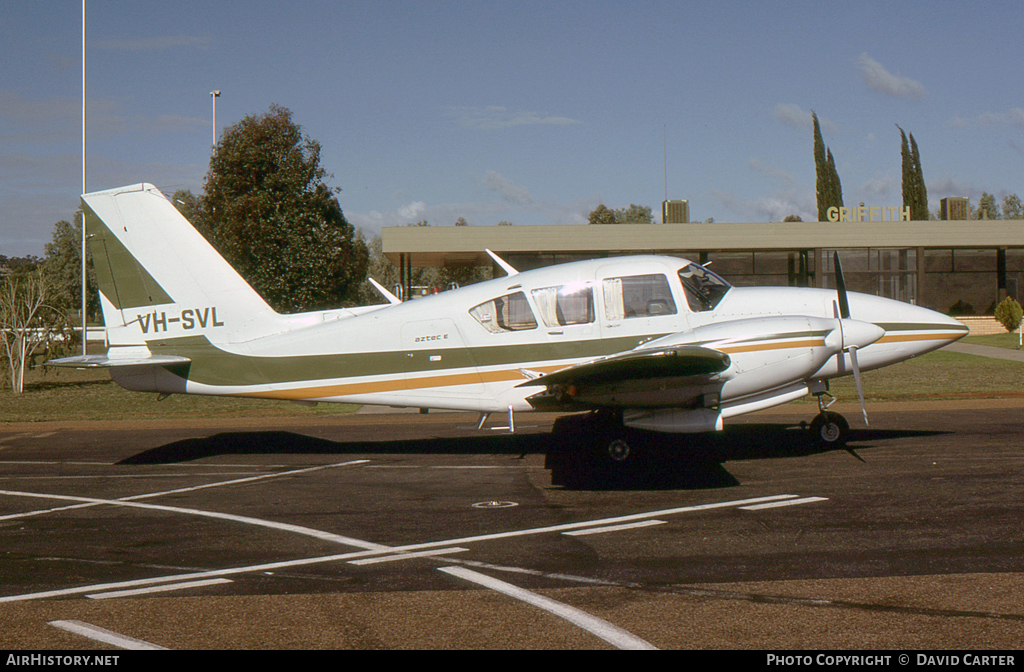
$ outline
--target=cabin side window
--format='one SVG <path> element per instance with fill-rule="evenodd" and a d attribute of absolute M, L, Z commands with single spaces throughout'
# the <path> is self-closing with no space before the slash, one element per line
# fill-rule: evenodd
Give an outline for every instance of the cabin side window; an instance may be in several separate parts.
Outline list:
<path fill-rule="evenodd" d="M 469 311 L 470 315 L 491 333 L 500 333 L 533 329 L 538 326 L 525 294 L 521 292 L 512 293 L 478 305 Z"/>
<path fill-rule="evenodd" d="M 592 323 L 595 319 L 592 283 L 570 283 L 570 284 L 533 290 L 531 294 L 544 322 L 547 327 L 552 327 Z"/>
<path fill-rule="evenodd" d="M 732 287 L 729 283 L 716 274 L 699 265 L 691 263 L 679 270 L 678 275 L 690 308 L 695 312 L 713 310 Z"/>
<path fill-rule="evenodd" d="M 605 316 L 608 321 L 618 321 L 624 319 L 650 317 L 676 314 L 677 310 L 667 278 L 664 274 L 642 275 L 610 278 L 603 280 L 603 289 Z"/>

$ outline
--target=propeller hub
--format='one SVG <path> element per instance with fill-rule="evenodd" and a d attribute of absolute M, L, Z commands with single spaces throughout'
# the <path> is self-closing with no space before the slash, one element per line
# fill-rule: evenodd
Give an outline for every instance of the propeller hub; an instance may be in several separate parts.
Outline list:
<path fill-rule="evenodd" d="M 852 348 L 863 348 L 881 339 L 885 335 L 886 331 L 874 323 L 847 318 L 840 320 L 841 348 L 845 350 Z"/>

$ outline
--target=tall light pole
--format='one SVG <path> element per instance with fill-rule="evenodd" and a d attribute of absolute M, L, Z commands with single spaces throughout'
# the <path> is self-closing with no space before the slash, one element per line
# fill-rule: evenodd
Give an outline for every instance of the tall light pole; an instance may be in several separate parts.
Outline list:
<path fill-rule="evenodd" d="M 86 0 L 82 0 L 82 194 L 86 193 L 86 59 Z M 86 356 L 87 344 L 87 322 L 86 313 L 87 305 L 86 234 L 85 215 L 83 207 L 82 217 L 81 264 L 81 291 L 82 355 Z"/>
<path fill-rule="evenodd" d="M 211 146 L 216 147 L 216 99 L 221 94 L 220 90 L 215 90 L 210 92 L 212 103 L 212 133 Z"/>

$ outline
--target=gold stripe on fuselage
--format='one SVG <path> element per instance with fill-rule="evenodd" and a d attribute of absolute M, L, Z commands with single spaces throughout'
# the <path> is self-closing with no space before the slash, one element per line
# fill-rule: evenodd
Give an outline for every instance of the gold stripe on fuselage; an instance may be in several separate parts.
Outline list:
<path fill-rule="evenodd" d="M 242 397 L 263 398 L 287 400 L 299 400 L 337 397 L 442 387 L 525 380 L 523 373 L 518 369 L 487 371 L 414 378 L 394 378 L 385 380 L 343 384 L 241 393 L 237 395 Z M 549 373 L 565 367 L 553 366 L 530 368 L 540 373 Z"/>
<path fill-rule="evenodd" d="M 770 343 L 763 343 L 744 345 L 725 345 L 712 348 L 728 354 L 747 352 L 789 349 L 803 347 L 820 347 L 825 345 L 824 338 L 793 341 L 789 341 Z"/>
<path fill-rule="evenodd" d="M 461 373 L 410 378 L 392 378 L 384 380 L 271 390 L 241 393 L 236 396 L 288 400 L 300 400 L 328 398 L 431 388 L 450 387 L 475 384 L 520 381 L 526 379 L 519 368 Z M 735 353 L 825 346 L 824 338 L 768 343 L 747 344 L 732 344 L 715 348 L 724 353 Z M 549 373 L 563 369 L 565 366 L 528 366 L 530 370 L 540 373 Z"/>
<path fill-rule="evenodd" d="M 942 332 L 935 331 L 931 332 L 914 334 L 896 334 L 888 333 L 879 339 L 878 343 L 888 343 L 917 341 L 936 340 L 952 341 L 957 339 L 965 334 L 962 332 Z"/>

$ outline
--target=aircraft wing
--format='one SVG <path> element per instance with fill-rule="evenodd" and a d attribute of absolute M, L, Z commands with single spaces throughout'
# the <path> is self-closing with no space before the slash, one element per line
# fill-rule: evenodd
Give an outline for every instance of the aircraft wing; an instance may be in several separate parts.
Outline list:
<path fill-rule="evenodd" d="M 85 355 L 54 359 L 46 362 L 47 366 L 84 369 L 93 368 L 102 368 L 148 366 L 169 366 L 187 364 L 192 361 L 186 357 L 165 355 L 157 356 L 153 355 L 134 357 L 122 357 L 110 358 L 104 355 Z"/>
<path fill-rule="evenodd" d="M 680 405 L 699 396 L 717 375 L 729 368 L 731 360 L 728 354 L 709 348 L 691 345 L 678 345 L 666 347 L 634 350 L 558 370 L 522 383 L 517 387 L 546 386 L 546 390 L 528 399 L 538 410 L 552 410 L 590 408 L 601 406 L 649 406 Z"/>

